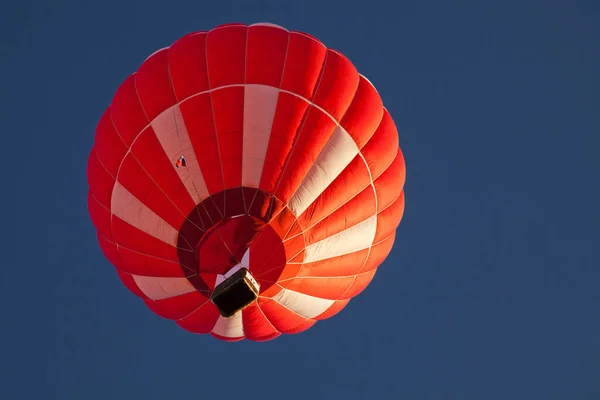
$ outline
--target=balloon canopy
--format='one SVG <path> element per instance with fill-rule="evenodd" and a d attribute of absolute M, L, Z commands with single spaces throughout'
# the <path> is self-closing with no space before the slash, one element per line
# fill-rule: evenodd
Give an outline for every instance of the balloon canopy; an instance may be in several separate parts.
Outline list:
<path fill-rule="evenodd" d="M 378 267 L 389 254 L 404 210 L 405 166 L 394 122 L 373 85 L 344 56 L 308 34 L 265 23 L 250 25 L 236 24 L 221 25 L 207 32 L 193 32 L 147 58 L 137 71 L 121 84 L 99 122 L 88 163 L 89 209 L 101 249 L 126 287 L 158 315 L 174 321 L 188 331 L 212 335 L 223 340 L 269 340 L 284 334 L 299 333 L 339 312 L 371 282 Z"/>

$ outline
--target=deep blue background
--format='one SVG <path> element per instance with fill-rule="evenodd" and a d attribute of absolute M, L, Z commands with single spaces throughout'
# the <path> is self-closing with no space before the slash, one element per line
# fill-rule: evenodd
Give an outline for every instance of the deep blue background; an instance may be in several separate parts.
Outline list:
<path fill-rule="evenodd" d="M 600 400 L 600 176 L 600 2 L 593 0 L 446 1 L 305 0 L 283 1 L 31 1 L 22 0 L 4 3 L 0 12 L 0 113 L 2 124 L 2 243 L 0 345 L 0 399 L 243 399 L 246 392 L 259 399 L 357 399 Z M 406 210 L 393 251 L 369 287 L 339 315 L 299 335 L 282 337 L 269 343 L 223 343 L 209 336 L 192 335 L 156 316 L 123 287 L 100 251 L 87 212 L 85 167 L 97 122 L 119 84 L 151 53 L 187 33 L 234 21 L 248 23 L 267 21 L 310 33 L 347 55 L 376 86 L 398 126 L 407 165 Z"/>

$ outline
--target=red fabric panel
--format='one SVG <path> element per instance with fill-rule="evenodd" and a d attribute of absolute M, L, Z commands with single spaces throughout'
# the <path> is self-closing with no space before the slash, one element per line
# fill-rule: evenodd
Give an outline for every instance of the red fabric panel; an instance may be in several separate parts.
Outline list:
<path fill-rule="evenodd" d="M 204 233 L 203 222 L 200 214 L 198 209 L 194 208 L 188 215 L 184 223 L 179 230 L 178 243 L 183 243 L 178 245 L 178 247 L 187 247 L 188 245 L 193 246 L 200 241 L 200 239 Z"/>
<path fill-rule="evenodd" d="M 114 215 L 112 217 L 112 229 L 115 242 L 132 253 L 133 252 L 150 255 L 159 259 L 170 261 L 177 264 L 179 259 L 176 248 L 136 228 Z M 137 269 L 135 273 L 124 266 L 122 267 L 130 272 L 142 275 L 150 275 L 143 272 L 143 269 Z M 181 276 L 180 272 L 173 275 L 156 275 L 159 276 Z M 122 257 L 125 264 L 127 254 Z M 132 261 L 132 264 L 138 261 L 137 259 Z M 137 268 L 135 265 L 131 268 Z"/>
<path fill-rule="evenodd" d="M 108 108 L 101 117 L 96 129 L 96 132 L 94 142 L 94 148 L 102 164 L 113 177 L 116 177 L 119 169 L 120 164 L 128 150 L 115 129 L 111 117 L 110 111 Z"/>
<path fill-rule="evenodd" d="M 174 206 L 178 209 L 181 214 L 186 215 L 195 207 L 195 203 L 174 168 L 162 147 L 152 128 L 148 126 L 139 136 L 131 148 L 131 152 L 146 173 L 152 180 L 157 187 L 164 193 L 171 203 L 164 212 L 168 214 Z M 159 208 L 154 211 L 162 217 L 163 210 Z M 182 224 L 173 225 L 177 230 Z M 138 200 L 143 200 L 139 196 Z"/>
<path fill-rule="evenodd" d="M 275 329 L 280 332 L 291 332 L 299 327 L 304 325 L 307 321 L 312 321 L 304 318 L 276 302 L 270 299 L 261 298 L 257 299 L 258 305 Z"/>
<path fill-rule="evenodd" d="M 321 111 L 314 107 L 310 107 L 300 133 L 294 145 L 275 192 L 276 196 L 283 201 L 287 203 L 297 189 L 317 158 L 323 148 L 336 128 L 336 124 L 326 115 Z"/>
<path fill-rule="evenodd" d="M 122 264 L 121 260 L 116 244 L 112 241 L 100 234 L 97 234 L 97 238 L 101 249 L 104 255 L 110 263 L 118 269 L 122 268 Z"/>
<path fill-rule="evenodd" d="M 391 250 L 395 240 L 395 228 L 394 231 L 386 238 L 381 241 L 375 243 L 371 248 L 368 259 L 361 269 L 361 272 L 366 272 L 377 268 L 386 258 L 389 254 Z"/>
<path fill-rule="evenodd" d="M 348 108 L 357 90 L 359 82 L 359 75 L 356 69 L 350 61 L 344 56 L 334 50 L 328 49 L 325 64 L 322 75 L 319 81 L 313 102 L 322 108 L 332 116 L 336 121 L 340 121 L 342 117 Z"/>
<path fill-rule="evenodd" d="M 379 125 L 383 115 L 383 104 L 381 99 L 376 90 L 368 80 L 361 76 L 359 82 L 358 88 L 350 106 L 341 121 L 341 125 L 355 141 L 359 149 L 362 149 Z"/>
<path fill-rule="evenodd" d="M 227 195 L 225 197 L 225 205 L 223 213 L 224 217 L 232 217 L 237 215 L 246 214 L 247 212 L 245 203 L 244 192 L 241 187 L 233 187 L 227 191 Z"/>
<path fill-rule="evenodd" d="M 270 286 L 268 289 L 261 293 L 262 298 L 272 298 L 278 294 L 283 288 L 277 284 Z"/>
<path fill-rule="evenodd" d="M 396 156 L 399 150 L 398 143 L 398 133 L 395 125 L 387 110 L 385 110 L 382 119 L 375 133 L 361 151 L 370 169 L 373 179 L 377 179 L 392 162 Z"/>
<path fill-rule="evenodd" d="M 264 341 L 273 339 L 281 335 L 271 324 L 255 302 L 242 311 L 242 317 L 244 333 L 247 339 L 258 341 Z"/>
<path fill-rule="evenodd" d="M 351 276 L 360 273 L 369 255 L 369 249 L 366 249 L 340 256 L 317 261 L 304 264 L 300 270 L 298 275 L 302 277 L 324 277 Z"/>
<path fill-rule="evenodd" d="M 304 322 L 300 323 L 300 324 L 288 329 L 282 330 L 282 333 L 287 334 L 297 334 L 305 331 L 312 327 L 312 326 L 316 324 L 317 320 L 313 319 L 305 319 Z"/>
<path fill-rule="evenodd" d="M 339 300 L 335 301 L 333 305 L 326 311 L 315 318 L 317 320 L 324 320 L 332 317 L 340 312 L 349 303 L 350 299 L 347 299 L 343 300 Z"/>
<path fill-rule="evenodd" d="M 245 55 L 247 26 L 233 25 L 225 27 L 213 29 L 208 33 L 207 42 L 207 57 L 209 82 L 210 88 L 216 88 L 227 85 L 236 84 L 243 84 L 245 75 Z"/>
<path fill-rule="evenodd" d="M 88 210 L 92 221 L 97 231 L 108 238 L 112 240 L 111 217 L 110 211 L 99 203 L 94 196 L 91 191 L 88 191 Z"/>
<path fill-rule="evenodd" d="M 379 212 L 389 206 L 400 194 L 403 188 L 405 172 L 405 165 L 401 152 L 398 152 L 396 157 L 392 163 L 374 182 L 378 202 L 377 206 Z"/>
<path fill-rule="evenodd" d="M 360 156 L 356 156 L 342 172 L 327 188 L 303 213 L 298 219 L 300 225 L 305 229 L 322 220 L 370 186 L 371 179 L 366 165 Z"/>
<path fill-rule="evenodd" d="M 121 138 L 127 147 L 129 148 L 139 133 L 147 126 L 149 122 L 139 101 L 138 95 L 135 86 L 135 73 L 126 79 L 117 90 L 113 98 L 110 109 L 114 125 Z"/>
<path fill-rule="evenodd" d="M 250 266 L 249 270 L 260 285 L 261 294 L 276 282 L 286 264 L 286 258 L 285 249 L 279 237 L 273 229 L 268 226 L 259 233 L 250 246 Z"/>
<path fill-rule="evenodd" d="M 281 210 L 278 214 L 273 216 L 273 217 L 269 223 L 270 225 L 280 238 L 284 238 L 290 230 L 294 224 L 296 220 L 294 216 L 290 210 L 286 207 Z"/>
<path fill-rule="evenodd" d="M 260 189 L 268 193 L 273 193 L 283 169 L 288 156 L 292 149 L 296 136 L 300 129 L 305 116 L 309 107 L 308 103 L 296 97 L 286 93 L 280 93 L 274 117 L 272 129 L 262 173 L 260 185 Z"/>
<path fill-rule="evenodd" d="M 320 76 L 322 68 L 325 62 L 326 48 L 323 44 L 311 36 L 298 32 L 290 32 L 287 53 L 284 70 L 281 88 L 299 95 L 308 100 L 312 99 L 315 87 Z"/>
<path fill-rule="evenodd" d="M 122 261 L 122 270 L 135 275 L 144 276 L 169 277 L 180 278 L 192 275 L 195 272 L 182 266 L 180 262 L 158 258 L 152 254 L 146 254 L 130 250 L 124 247 L 118 247 L 120 257 Z"/>
<path fill-rule="evenodd" d="M 279 281 L 283 281 L 283 280 L 295 278 L 298 274 L 301 268 L 302 264 L 298 263 L 299 264 L 292 264 L 288 263 L 284 268 L 279 278 Z"/>
<path fill-rule="evenodd" d="M 149 121 L 151 121 L 164 111 L 174 105 L 176 101 L 171 84 L 168 68 L 168 61 L 167 57 L 168 49 L 166 48 L 156 52 L 143 62 L 135 76 L 135 84 L 140 102 Z"/>
<path fill-rule="evenodd" d="M 304 261 L 305 251 L 304 249 L 303 251 L 296 256 L 295 256 L 291 259 L 288 260 L 289 263 L 301 263 Z"/>
<path fill-rule="evenodd" d="M 394 232 L 401 221 L 404 211 L 405 205 L 404 196 L 404 192 L 401 192 L 398 198 L 390 205 L 385 209 L 379 213 L 376 235 L 374 242 L 376 243 L 386 238 Z"/>
<path fill-rule="evenodd" d="M 224 192 L 222 192 L 216 195 L 212 195 L 207 201 L 203 201 L 198 209 L 203 222 L 203 225 L 207 228 L 217 223 L 223 219 L 224 213 L 223 211 L 226 198 L 225 199 Z"/>
<path fill-rule="evenodd" d="M 241 186 L 242 172 L 243 127 L 244 103 L 244 87 L 233 87 L 214 91 L 211 94 L 215 125 L 218 138 L 218 142 L 221 166 L 223 173 L 224 184 L 226 189 Z M 205 150 L 200 154 L 204 154 Z"/>
<path fill-rule="evenodd" d="M 201 333 L 205 334 L 211 331 L 216 323 L 220 315 L 216 306 L 208 300 L 188 315 L 176 321 L 178 325 L 184 329 L 194 333 Z"/>
<path fill-rule="evenodd" d="M 185 219 L 184 215 L 179 211 L 167 196 L 155 183 L 150 176 L 146 173 L 135 159 L 130 152 L 125 158 L 117 180 L 136 198 L 173 227 L 174 229 L 178 229 L 183 223 Z"/>
<path fill-rule="evenodd" d="M 243 188 L 242 189 L 242 194 L 244 206 L 244 208 L 248 213 L 257 197 L 257 195 L 258 189 L 254 188 L 251 188 L 245 187 Z"/>
<path fill-rule="evenodd" d="M 357 276 L 346 293 L 339 299 L 350 299 L 357 296 L 359 294 L 370 284 L 376 273 L 377 269 L 373 269 L 373 270 L 365 272 Z"/>
<path fill-rule="evenodd" d="M 111 210 L 111 197 L 115 181 L 114 179 L 103 166 L 100 162 L 94 150 L 92 150 L 88 159 L 87 169 L 86 172 L 89 185 L 89 190 L 93 193 L 96 200 L 106 208 Z"/>
<path fill-rule="evenodd" d="M 301 235 L 304 231 L 296 219 L 288 231 L 289 232 L 285 235 L 284 239 L 288 239 L 298 235 Z"/>
<path fill-rule="evenodd" d="M 282 203 L 277 200 L 276 198 L 259 191 L 256 196 L 249 208 L 249 213 L 260 219 L 267 221 L 271 220 L 271 218 L 279 213 L 283 207 Z"/>
<path fill-rule="evenodd" d="M 196 32 L 183 37 L 174 43 L 170 48 L 168 54 L 168 58 L 169 70 L 174 91 L 179 102 L 195 94 L 208 90 L 208 77 L 206 55 L 206 44 L 207 32 Z"/>
<path fill-rule="evenodd" d="M 307 246 L 329 237 L 368 219 L 376 214 L 377 209 L 374 191 L 370 185 L 361 192 L 361 193 L 350 200 L 341 207 L 313 227 L 305 231 L 304 234 Z"/>
<path fill-rule="evenodd" d="M 219 148 L 214 123 L 211 98 L 211 94 L 207 93 L 201 95 L 195 96 L 184 102 L 179 106 L 186 125 L 187 131 L 208 189 L 210 193 L 216 193 L 222 191 L 224 187 L 221 165 L 219 154 Z"/>
<path fill-rule="evenodd" d="M 319 298 L 334 300 L 341 298 L 352 284 L 354 280 L 354 276 L 337 276 L 339 277 L 319 278 L 315 278 L 297 277 L 296 279 L 281 283 L 284 288 Z"/>
<path fill-rule="evenodd" d="M 260 84 L 269 85 L 275 87 L 280 87 L 282 79 L 284 63 L 285 62 L 288 45 L 288 32 L 284 29 L 268 26 L 251 26 L 248 30 L 247 46 L 246 53 L 246 77 L 245 82 L 249 84 Z"/>
<path fill-rule="evenodd" d="M 218 276 L 218 274 L 208 273 L 200 273 L 198 276 L 204 281 L 209 290 L 213 291 L 216 285 L 216 281 Z"/>

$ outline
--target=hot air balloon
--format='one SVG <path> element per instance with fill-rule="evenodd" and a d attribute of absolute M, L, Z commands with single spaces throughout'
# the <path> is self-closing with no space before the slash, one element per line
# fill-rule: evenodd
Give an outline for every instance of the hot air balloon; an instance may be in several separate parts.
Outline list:
<path fill-rule="evenodd" d="M 248 25 L 233 23 L 186 35 L 170 46 L 152 54 L 122 83 L 98 123 L 87 169 L 89 187 L 88 208 L 103 255 L 113 264 L 124 286 L 142 299 L 153 312 L 196 334 L 208 334 L 226 341 L 249 340 L 264 341 L 307 330 L 318 321 L 331 318 L 367 287 L 391 250 L 404 207 L 405 162 L 399 146 L 397 129 L 375 88 L 342 53 L 331 49 L 309 34 L 266 23 Z"/>

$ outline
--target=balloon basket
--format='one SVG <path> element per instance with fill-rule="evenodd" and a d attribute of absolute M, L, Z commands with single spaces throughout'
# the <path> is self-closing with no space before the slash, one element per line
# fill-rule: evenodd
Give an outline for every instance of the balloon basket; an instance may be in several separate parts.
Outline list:
<path fill-rule="evenodd" d="M 231 317 L 257 299 L 259 292 L 259 285 L 247 269 L 242 268 L 228 278 L 216 286 L 211 296 L 211 300 L 215 305 L 223 317 L 227 318 Z"/>

